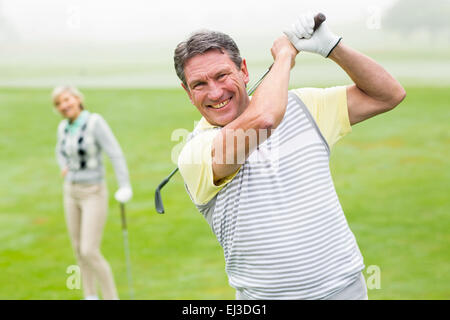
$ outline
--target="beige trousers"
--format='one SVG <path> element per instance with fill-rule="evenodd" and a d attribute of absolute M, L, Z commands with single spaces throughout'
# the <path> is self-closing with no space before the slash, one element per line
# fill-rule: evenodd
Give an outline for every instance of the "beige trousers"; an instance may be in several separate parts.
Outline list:
<path fill-rule="evenodd" d="M 100 248 L 103 231 L 107 216 L 108 208 L 108 192 L 105 182 L 93 184 L 80 184 L 69 182 L 64 182 L 64 200 L 65 216 L 68 229 L 72 244 L 81 272 L 81 276 L 83 287 L 85 297 L 92 296 L 97 296 L 97 289 L 96 282 L 99 281 L 103 299 L 118 299 L 118 296 L 110 266 L 100 252 Z"/>

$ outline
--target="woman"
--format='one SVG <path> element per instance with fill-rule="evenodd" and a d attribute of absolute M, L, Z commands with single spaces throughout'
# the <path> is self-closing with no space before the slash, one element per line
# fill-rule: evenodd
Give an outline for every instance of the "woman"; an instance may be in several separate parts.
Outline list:
<path fill-rule="evenodd" d="M 120 147 L 107 123 L 99 114 L 91 113 L 83 108 L 83 96 L 75 87 L 56 87 L 53 92 L 52 97 L 55 108 L 64 118 L 58 126 L 56 153 L 62 176 L 65 177 L 64 190 L 64 203 L 65 215 L 70 237 L 81 272 L 84 294 L 86 300 L 98 299 L 96 281 L 100 284 L 103 299 L 119 299 L 110 266 L 100 252 L 100 244 L 108 208 L 108 195 L 107 188 L 104 178 L 104 168 L 102 162 L 102 150 L 108 155 L 113 165 L 119 186 L 118 190 L 115 194 L 115 199 L 123 204 L 131 199 L 132 194 L 126 162 Z"/>

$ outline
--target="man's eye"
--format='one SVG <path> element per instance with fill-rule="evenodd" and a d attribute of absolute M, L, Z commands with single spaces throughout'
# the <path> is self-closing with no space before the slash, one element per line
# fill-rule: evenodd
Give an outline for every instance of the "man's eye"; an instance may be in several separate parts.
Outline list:
<path fill-rule="evenodd" d="M 222 79 L 227 75 L 225 74 L 220 74 L 218 77 L 218 79 Z"/>

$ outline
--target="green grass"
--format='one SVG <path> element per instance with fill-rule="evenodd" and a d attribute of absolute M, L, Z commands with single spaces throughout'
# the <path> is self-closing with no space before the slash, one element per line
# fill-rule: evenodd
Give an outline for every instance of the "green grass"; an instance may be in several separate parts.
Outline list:
<path fill-rule="evenodd" d="M 334 147 L 331 164 L 335 185 L 351 228 L 355 234 L 367 265 L 378 265 L 381 269 L 381 290 L 369 290 L 370 299 L 445 299 L 450 297 L 450 228 L 448 195 L 450 134 L 448 129 L 450 88 L 423 88 L 407 87 L 408 97 L 397 109 L 354 127 L 353 132 Z M 126 155 L 135 197 L 127 206 L 131 253 L 136 299 L 234 299 L 234 291 L 227 282 L 222 251 L 210 229 L 188 198 L 179 175 L 162 191 L 167 213 L 159 216 L 154 210 L 153 199 L 155 187 L 175 166 L 171 161 L 171 150 L 180 141 L 171 141 L 172 130 L 179 128 L 192 129 L 198 114 L 181 90 L 142 90 L 84 89 L 88 109 L 102 114 L 112 128 Z M 52 112 L 48 89 L 0 89 L 1 132 L 0 141 L 0 198 L 0 299 L 82 299 L 82 291 L 66 289 L 67 267 L 75 263 L 65 224 L 62 205 L 62 182 L 53 156 L 57 125 L 60 118 Z M 110 209 L 102 246 L 103 253 L 112 266 L 120 296 L 127 299 L 128 294 L 119 209 L 112 196 L 116 188 L 114 173 L 107 160 L 107 176 L 110 194 Z"/>

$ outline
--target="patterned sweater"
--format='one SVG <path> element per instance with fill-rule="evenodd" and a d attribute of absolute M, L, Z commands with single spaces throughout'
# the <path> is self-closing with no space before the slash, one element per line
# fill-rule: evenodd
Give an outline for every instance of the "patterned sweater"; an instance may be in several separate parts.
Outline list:
<path fill-rule="evenodd" d="M 91 113 L 85 110 L 80 115 L 72 124 L 66 119 L 61 121 L 58 127 L 57 136 L 56 155 L 58 163 L 61 169 L 67 168 L 68 172 L 65 178 L 66 181 L 78 183 L 97 183 L 103 180 L 105 171 L 102 161 L 102 151 L 104 151 L 110 159 L 115 171 L 119 186 L 120 187 L 130 186 L 128 170 L 125 159 L 119 144 L 107 123 L 99 114 Z"/>

